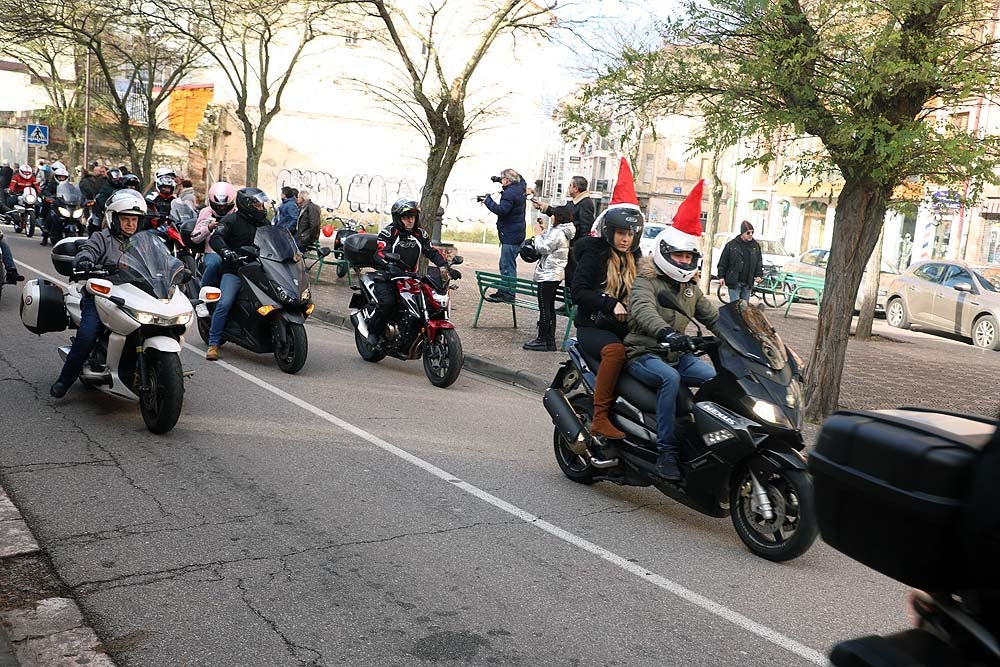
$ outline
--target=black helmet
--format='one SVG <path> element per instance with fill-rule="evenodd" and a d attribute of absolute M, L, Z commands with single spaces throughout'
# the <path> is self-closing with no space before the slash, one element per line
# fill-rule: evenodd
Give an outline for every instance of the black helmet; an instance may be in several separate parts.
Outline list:
<path fill-rule="evenodd" d="M 124 187 L 123 180 L 123 172 L 119 169 L 115 168 L 107 171 L 107 177 L 108 181 L 112 186 L 116 188 L 120 188 Z"/>
<path fill-rule="evenodd" d="M 248 187 L 237 190 L 236 197 L 236 207 L 238 212 L 255 224 L 260 225 L 266 221 L 267 217 L 266 207 L 270 200 L 266 193 L 257 188 Z"/>
<path fill-rule="evenodd" d="M 519 255 L 524 262 L 531 263 L 539 261 L 541 257 L 534 244 L 534 238 L 532 237 L 524 240 L 520 246 Z"/>
<path fill-rule="evenodd" d="M 614 234 L 616 229 L 628 229 L 634 232 L 631 250 L 634 251 L 639 245 L 644 224 L 644 216 L 638 208 L 627 206 L 606 209 L 599 217 L 596 224 L 595 235 L 603 238 L 610 245 L 614 246 Z"/>
<path fill-rule="evenodd" d="M 419 226 L 420 220 L 420 215 L 419 206 L 417 202 L 413 200 L 405 198 L 401 198 L 395 202 L 391 208 L 391 214 L 393 223 L 400 231 L 404 233 L 408 231 L 402 223 L 401 219 L 404 214 L 412 214 L 416 216 L 416 222 L 414 227 Z"/>
<path fill-rule="evenodd" d="M 142 188 L 140 179 L 137 175 L 129 173 L 130 174 L 125 174 L 122 178 L 122 183 L 124 188 L 132 189 L 140 192 Z"/>

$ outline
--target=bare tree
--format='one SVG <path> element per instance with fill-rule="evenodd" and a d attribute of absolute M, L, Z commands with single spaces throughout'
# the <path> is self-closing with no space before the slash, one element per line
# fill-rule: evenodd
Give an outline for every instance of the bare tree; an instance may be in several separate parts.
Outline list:
<path fill-rule="evenodd" d="M 201 46 L 170 30 L 144 11 L 148 6 L 135 0 L 86 0 L 69 4 L 58 0 L 40 0 L 29 4 L 12 5 L 8 10 L 6 32 L 22 43 L 31 43 L 46 39 L 55 39 L 75 43 L 91 53 L 98 76 L 94 86 L 94 96 L 112 116 L 123 149 L 129 156 L 132 169 L 142 178 L 149 178 L 155 141 L 160 130 L 157 121 L 158 111 L 168 99 L 173 89 L 191 70 L 201 51 Z"/>
<path fill-rule="evenodd" d="M 438 210 L 447 181 L 460 155 L 464 139 L 487 117 L 496 99 L 486 100 L 467 109 L 470 81 L 484 57 L 502 34 L 533 34 L 545 38 L 556 24 L 553 12 L 556 0 L 540 2 L 529 0 L 478 1 L 472 6 L 463 2 L 462 11 L 468 15 L 480 8 L 484 17 L 467 21 L 469 29 L 465 35 L 447 35 L 440 27 L 449 0 L 429 1 L 419 20 L 411 20 L 415 13 L 404 14 L 403 10 L 383 0 L 359 1 L 389 31 L 385 38 L 404 66 L 407 85 L 397 87 L 373 85 L 369 87 L 425 139 L 429 148 L 420 207 L 423 211 L 433 212 Z M 451 73 L 440 50 L 448 41 L 453 50 L 463 39 L 472 44 L 465 57 L 457 59 L 458 66 Z M 431 239 L 440 243 L 441 225 L 435 219 Z"/>
<path fill-rule="evenodd" d="M 282 97 L 308 46 L 320 36 L 343 30 L 336 9 L 341 3 L 336 0 L 235 0 L 222 3 L 211 0 L 166 0 L 156 3 L 154 10 L 159 20 L 201 47 L 209 60 L 223 72 L 235 96 L 234 114 L 241 124 L 247 153 L 246 185 L 257 186 L 259 178 L 259 167 L 268 126 L 282 110 Z"/>

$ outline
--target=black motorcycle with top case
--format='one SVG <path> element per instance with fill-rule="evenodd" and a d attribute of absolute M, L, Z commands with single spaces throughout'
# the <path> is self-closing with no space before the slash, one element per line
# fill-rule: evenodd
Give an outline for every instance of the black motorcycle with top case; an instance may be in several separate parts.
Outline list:
<path fill-rule="evenodd" d="M 272 353 L 280 369 L 289 374 L 297 373 L 304 365 L 308 351 L 308 342 L 304 324 L 314 307 L 302 256 L 291 236 L 286 230 L 271 226 L 257 227 L 253 245 L 240 248 L 236 251 L 242 264 L 238 270 L 241 281 L 240 293 L 228 315 L 221 343 L 231 342 L 255 353 Z M 200 298 L 204 303 L 196 309 L 199 334 L 207 345 L 211 323 L 211 315 L 221 293 L 216 287 L 201 287 Z"/>
<path fill-rule="evenodd" d="M 801 362 L 783 342 L 760 311 L 743 301 L 723 306 L 715 328 L 720 336 L 692 336 L 693 354 L 708 354 L 717 374 L 694 393 L 682 385 L 677 397 L 675 434 L 680 444 L 678 462 L 684 478 L 678 482 L 667 481 L 656 473 L 656 389 L 645 385 L 624 371 L 619 380 L 610 420 L 627 435 L 623 441 L 608 441 L 593 437 L 588 429 L 593 412 L 593 393 L 599 359 L 588 356 L 573 338 L 566 344 L 570 358 L 560 368 L 542 400 L 554 424 L 554 453 L 561 470 L 572 480 L 585 485 L 604 480 L 621 485 L 654 486 L 663 493 L 704 514 L 720 518 L 729 515 L 740 538 L 753 553 L 771 561 L 791 560 L 806 552 L 817 536 L 812 484 L 803 458 Z M 668 294 L 660 293 L 661 304 L 670 307 Z"/>

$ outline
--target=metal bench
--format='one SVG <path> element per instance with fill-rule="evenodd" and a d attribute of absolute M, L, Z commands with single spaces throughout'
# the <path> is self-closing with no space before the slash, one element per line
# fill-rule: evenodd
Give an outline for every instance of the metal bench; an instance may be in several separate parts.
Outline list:
<path fill-rule="evenodd" d="M 307 273 L 316 267 L 316 274 L 313 283 L 314 285 L 319 283 L 321 272 L 324 265 L 328 264 L 336 266 L 343 266 L 346 270 L 349 285 L 353 286 L 350 270 L 350 265 L 347 259 L 340 252 L 337 257 L 330 248 L 324 248 L 317 240 L 307 248 L 303 253 L 303 259 L 305 260 Z M 338 274 L 342 273 L 338 270 Z"/>
<path fill-rule="evenodd" d="M 782 274 L 782 281 L 787 287 L 788 300 L 784 316 L 787 317 L 793 302 L 798 297 L 815 300 L 818 306 L 820 305 L 825 284 L 825 278 L 808 275 L 787 272 Z M 798 294 L 801 292 L 812 292 L 812 295 L 808 294 Z"/>
<path fill-rule="evenodd" d="M 480 315 L 484 303 L 496 303 L 500 305 L 510 305 L 514 327 L 518 328 L 516 308 L 524 308 L 538 312 L 538 283 L 532 280 L 521 278 L 513 280 L 499 274 L 482 271 L 476 271 L 476 279 L 480 297 L 476 315 L 473 324 L 473 328 L 477 328 Z M 561 284 L 556 288 L 555 300 L 564 303 L 567 322 L 563 339 L 563 347 L 570 334 L 577 307 L 571 303 L 570 292 Z M 512 291 L 515 295 L 514 301 L 494 301 L 485 296 L 489 290 Z"/>

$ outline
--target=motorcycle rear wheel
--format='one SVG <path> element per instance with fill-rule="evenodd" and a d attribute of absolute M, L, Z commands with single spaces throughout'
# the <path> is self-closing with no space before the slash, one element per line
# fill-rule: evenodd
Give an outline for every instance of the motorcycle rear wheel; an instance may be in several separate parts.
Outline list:
<path fill-rule="evenodd" d="M 765 559 L 777 562 L 791 560 L 805 553 L 815 540 L 818 532 L 815 510 L 812 482 L 806 473 L 800 470 L 778 470 L 759 480 L 763 486 L 776 516 L 768 522 L 755 507 L 749 469 L 745 467 L 734 478 L 730 490 L 730 513 L 736 532 L 751 552 Z"/>
<path fill-rule="evenodd" d="M 301 370 L 306 360 L 308 351 L 308 342 L 304 325 L 295 323 L 278 320 L 274 326 L 285 326 L 285 344 L 280 346 L 277 336 L 275 338 L 274 357 L 280 369 L 285 373 L 294 374 Z"/>
<path fill-rule="evenodd" d="M 572 452 L 568 444 L 562 436 L 558 429 L 553 428 L 553 436 L 554 454 L 557 462 L 564 475 L 574 482 L 587 485 L 593 484 L 596 470 L 588 461 Z M 585 427 L 589 431 L 593 413 L 593 403 L 591 397 L 585 394 L 580 394 L 569 399 L 571 406 Z"/>
<path fill-rule="evenodd" d="M 140 394 L 140 410 L 147 429 L 156 434 L 166 434 L 177 424 L 182 408 L 184 391 L 183 372 L 179 356 L 175 353 L 165 353 L 149 350 L 146 362 L 147 376 L 149 390 Z"/>
<path fill-rule="evenodd" d="M 448 387 L 455 382 L 461 372 L 464 361 L 464 356 L 460 339 L 455 329 L 443 329 L 437 332 L 434 342 L 428 343 L 424 350 L 423 357 L 423 363 L 426 376 L 433 385 L 440 388 Z"/>
<path fill-rule="evenodd" d="M 385 353 L 371 347 L 368 343 L 366 338 L 357 330 L 355 330 L 355 340 L 357 349 L 363 360 L 373 363 L 377 363 L 385 357 Z"/>

